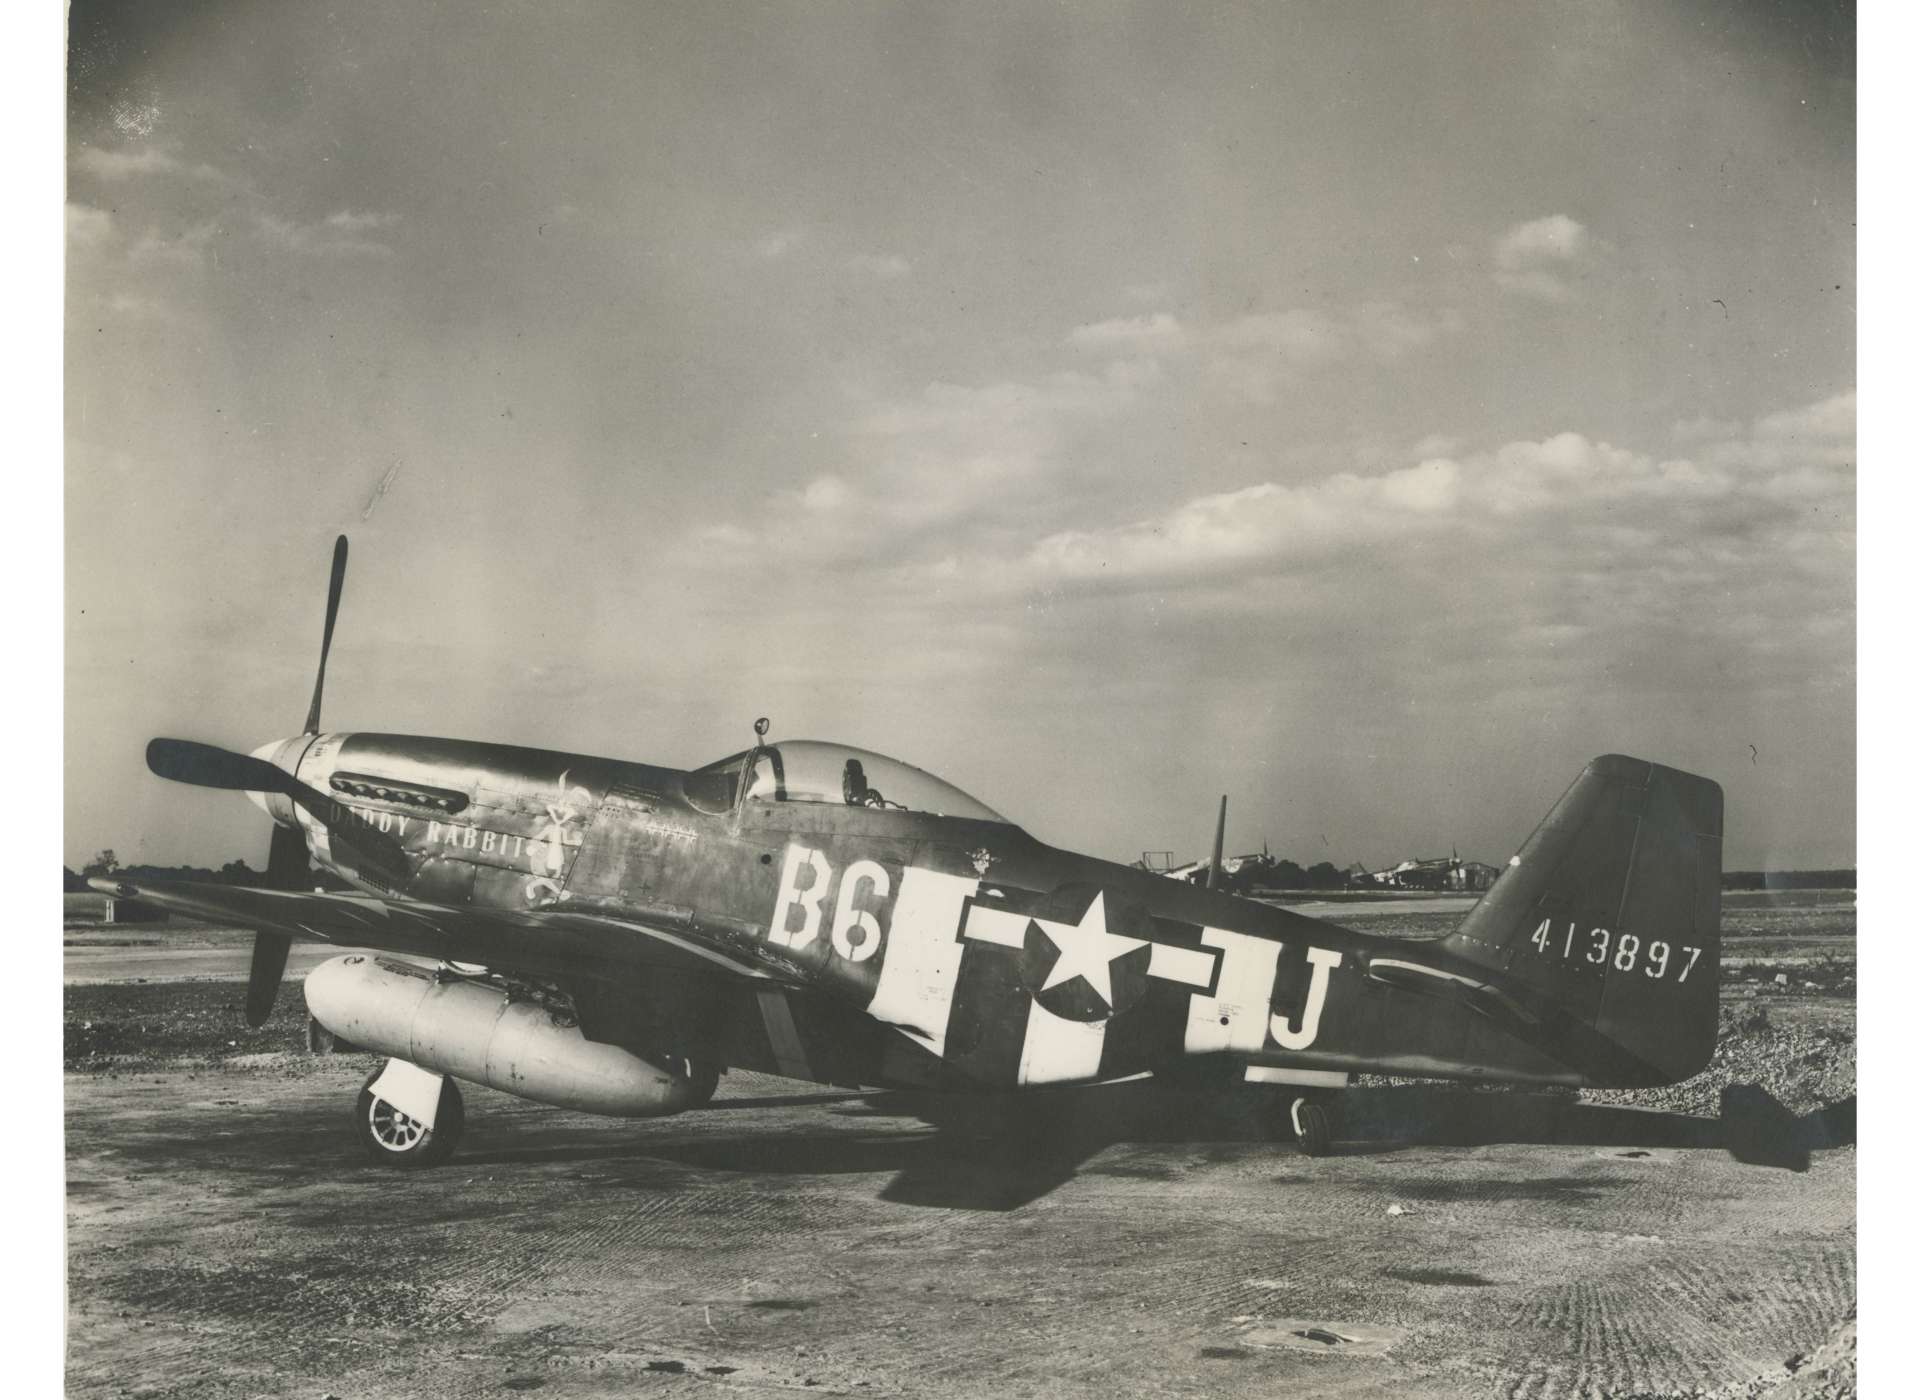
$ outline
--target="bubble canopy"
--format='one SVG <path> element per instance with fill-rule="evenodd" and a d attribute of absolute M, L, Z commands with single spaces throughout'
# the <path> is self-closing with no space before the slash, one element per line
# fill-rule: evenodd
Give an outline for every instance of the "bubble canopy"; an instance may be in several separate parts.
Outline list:
<path fill-rule="evenodd" d="M 872 751 L 824 741 L 794 740 L 737 753 L 690 773 L 689 792 L 704 803 L 732 805 L 745 772 L 747 801 L 824 803 L 880 810 L 908 811 L 1005 823 L 1008 819 L 958 788 L 917 767 Z"/>

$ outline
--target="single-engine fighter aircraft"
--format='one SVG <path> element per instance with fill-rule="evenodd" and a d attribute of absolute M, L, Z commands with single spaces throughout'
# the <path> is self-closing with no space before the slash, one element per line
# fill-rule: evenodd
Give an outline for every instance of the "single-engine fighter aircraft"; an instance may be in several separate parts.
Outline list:
<path fill-rule="evenodd" d="M 304 732 L 244 755 L 192 741 L 153 739 L 146 762 L 165 779 L 244 792 L 273 819 L 267 888 L 95 879 L 100 890 L 257 931 L 245 1015 L 256 1026 L 270 1014 L 295 937 L 373 950 L 334 957 L 305 978 L 314 1032 L 389 1057 L 360 1091 L 354 1121 L 373 1159 L 406 1168 L 444 1161 L 463 1130 L 462 1079 L 569 1109 L 641 1119 L 704 1103 L 727 1065 L 846 1087 L 960 1091 L 1097 1083 L 1147 1075 L 1247 1086 L 1285 1116 L 1308 1154 L 1327 1150 L 1340 1089 L 1355 1072 L 1546 1085 L 1624 1087 L 1673 1084 L 1707 1065 L 1716 1036 L 1722 791 L 1714 782 L 1639 759 L 1606 755 L 1589 764 L 1454 933 L 1433 943 L 1394 940 L 1045 845 L 970 795 L 911 765 L 841 743 L 771 740 L 761 719 L 749 749 L 692 770 L 455 739 L 320 730 L 321 693 L 347 558 L 345 537 L 336 543 L 319 668 Z M 310 858 L 360 892 L 315 892 Z"/>

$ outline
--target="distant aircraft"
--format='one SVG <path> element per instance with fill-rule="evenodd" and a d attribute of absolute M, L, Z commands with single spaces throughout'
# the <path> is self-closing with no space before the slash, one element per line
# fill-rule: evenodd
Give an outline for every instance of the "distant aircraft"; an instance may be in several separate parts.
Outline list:
<path fill-rule="evenodd" d="M 273 820 L 267 888 L 95 879 L 95 889 L 257 930 L 245 1013 L 255 1026 L 270 1014 L 295 937 L 429 959 L 437 968 L 363 952 L 337 956 L 308 974 L 304 991 L 314 1030 L 389 1058 L 361 1088 L 354 1121 L 371 1158 L 400 1167 L 430 1166 L 451 1154 L 465 1124 L 459 1079 L 566 1108 L 639 1119 L 703 1103 L 728 1065 L 841 1086 L 959 1092 L 1106 1082 L 1149 1075 L 1263 1096 L 1311 1154 L 1328 1149 L 1341 1090 L 1355 1072 L 1568 1086 L 1651 1086 L 1681 1081 L 1706 1066 L 1716 1038 L 1722 792 L 1714 782 L 1634 758 L 1607 755 L 1590 763 L 1455 933 L 1432 944 L 1398 941 L 1044 845 L 983 803 L 921 769 L 847 744 L 769 739 L 763 718 L 750 748 L 693 770 L 444 738 L 320 731 L 321 698 L 348 550 L 336 542 L 318 672 L 304 732 L 244 755 L 190 740 L 153 739 L 146 762 L 162 778 L 247 793 Z M 311 861 L 347 879 L 358 893 L 314 892 Z M 1097 772 L 1075 779 L 1094 801 Z"/>

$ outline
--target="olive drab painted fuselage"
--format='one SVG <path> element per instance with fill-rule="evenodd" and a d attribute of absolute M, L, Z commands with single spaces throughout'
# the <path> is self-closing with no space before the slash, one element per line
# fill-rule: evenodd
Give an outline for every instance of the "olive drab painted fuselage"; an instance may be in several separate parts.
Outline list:
<path fill-rule="evenodd" d="M 314 857 L 373 895 L 555 928 L 553 975 L 574 992 L 589 1036 L 829 1082 L 984 1089 L 1102 1081 L 1203 1063 L 1261 1068 L 1285 1082 L 1336 1083 L 1355 1070 L 1561 1083 L 1596 1082 L 1591 1064 L 1576 1069 L 1529 1017 L 1440 947 L 1375 938 L 1277 908 L 1047 846 L 933 777 L 864 751 L 811 743 L 766 745 L 707 769 L 690 771 L 481 743 L 378 734 L 323 733 L 259 751 L 334 805 L 329 812 L 267 796 L 270 814 L 303 830 Z M 641 929 L 685 946 L 688 966 L 670 970 L 637 955 Z"/>
<path fill-rule="evenodd" d="M 1332 1128 L 1319 1096 L 1357 1072 L 1613 1087 L 1678 1083 L 1709 1063 L 1717 1032 L 1722 790 L 1709 779 L 1618 753 L 1592 759 L 1455 929 L 1432 942 L 1382 937 L 1048 846 L 949 783 L 878 753 L 812 741 L 767 742 L 762 719 L 752 749 L 695 770 L 440 738 L 321 731 L 326 662 L 343 593 L 348 541 L 334 543 L 319 661 L 303 733 L 244 754 L 196 740 L 156 737 L 146 747 L 147 769 L 167 781 L 245 794 L 274 821 L 262 884 L 94 879 L 96 889 L 255 932 L 243 1010 L 254 1027 L 271 1017 L 295 940 L 319 940 L 346 949 L 305 976 L 312 1044 L 348 1043 L 388 1057 L 355 1101 L 356 1129 L 373 1160 L 414 1168 L 446 1159 L 465 1122 L 455 1077 L 568 1108 L 648 1118 L 703 1102 L 727 1066 L 846 1086 L 977 1091 L 1101 1083 L 1152 1075 L 1205 1091 L 1240 1083 L 1285 1086 L 1292 1129 L 1309 1154 L 1326 1150 Z M 353 885 L 351 893 L 314 888 L 314 862 Z"/>

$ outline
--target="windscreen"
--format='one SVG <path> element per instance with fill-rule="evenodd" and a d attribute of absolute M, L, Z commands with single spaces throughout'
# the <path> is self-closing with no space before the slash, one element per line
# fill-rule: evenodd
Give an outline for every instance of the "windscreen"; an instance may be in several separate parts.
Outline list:
<path fill-rule="evenodd" d="M 730 802 L 750 760 L 752 767 L 747 794 L 748 801 L 829 803 L 870 809 L 909 811 L 1006 823 L 1006 818 L 960 789 L 919 768 L 871 751 L 820 741 L 795 740 L 729 756 L 690 775 L 690 789 L 696 787 L 709 801 L 724 794 Z"/>

